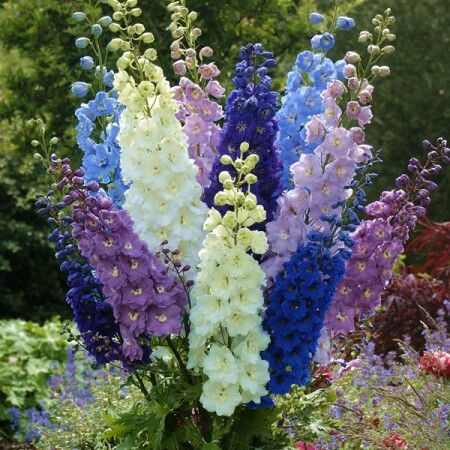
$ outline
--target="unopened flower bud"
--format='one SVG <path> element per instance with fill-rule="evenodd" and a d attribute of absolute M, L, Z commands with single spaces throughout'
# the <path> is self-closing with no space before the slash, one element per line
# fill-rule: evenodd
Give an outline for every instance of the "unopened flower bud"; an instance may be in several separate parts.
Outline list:
<path fill-rule="evenodd" d="M 77 48 L 82 49 L 86 48 L 90 43 L 91 42 L 90 39 L 89 39 L 85 37 L 81 37 L 76 39 L 75 44 Z"/>
<path fill-rule="evenodd" d="M 389 34 L 390 34 L 390 29 L 388 28 L 384 28 L 382 31 L 382 35 L 385 36 Z"/>
<path fill-rule="evenodd" d="M 107 49 L 111 51 L 115 51 L 119 50 L 124 42 L 122 39 L 118 38 L 114 38 L 108 43 L 107 48 Z"/>
<path fill-rule="evenodd" d="M 387 45 L 389 46 L 386 46 L 381 49 L 381 53 L 384 54 L 393 54 L 391 53 L 395 52 L 395 47 L 391 45 Z"/>
<path fill-rule="evenodd" d="M 201 49 L 199 53 L 200 57 L 201 58 L 205 57 L 209 57 L 213 56 L 213 51 L 210 47 L 206 46 Z"/>
<path fill-rule="evenodd" d="M 225 180 L 231 179 L 231 176 L 229 172 L 227 171 L 221 171 L 218 178 L 220 183 L 222 183 L 223 184 Z"/>
<path fill-rule="evenodd" d="M 373 18 L 372 20 L 372 24 L 376 26 L 377 26 L 381 23 L 380 22 L 377 18 Z"/>
<path fill-rule="evenodd" d="M 374 65 L 373 67 L 372 65 L 371 71 L 373 75 L 378 76 L 379 76 L 381 72 L 380 71 L 380 67 L 378 65 Z"/>
<path fill-rule="evenodd" d="M 360 80 L 356 77 L 350 77 L 348 80 L 348 88 L 351 90 L 356 91 L 360 86 Z"/>
<path fill-rule="evenodd" d="M 229 190 L 233 189 L 234 185 L 233 181 L 232 179 L 228 179 L 224 181 L 223 184 L 224 189 Z"/>
<path fill-rule="evenodd" d="M 370 32 L 366 31 L 361 31 L 357 42 L 364 43 L 371 39 L 372 38 L 372 34 Z"/>
<path fill-rule="evenodd" d="M 193 38 L 197 38 L 202 35 L 202 31 L 198 28 L 194 28 L 193 30 L 192 28 L 191 35 Z"/>
<path fill-rule="evenodd" d="M 138 23 L 133 26 L 135 34 L 140 35 L 142 35 L 145 31 L 145 26 L 143 25 L 144 24 Z"/>
<path fill-rule="evenodd" d="M 126 58 L 122 56 L 120 57 L 119 57 L 116 63 L 117 67 L 122 70 L 126 70 L 130 64 L 130 61 Z"/>
<path fill-rule="evenodd" d="M 258 179 L 256 175 L 250 173 L 245 176 L 244 181 L 248 183 L 249 184 L 254 184 L 256 183 Z"/>
<path fill-rule="evenodd" d="M 38 161 L 42 161 L 43 159 L 42 155 L 41 154 L 36 152 L 36 153 L 33 154 L 33 156 L 34 160 Z"/>
<path fill-rule="evenodd" d="M 228 155 L 222 155 L 220 159 L 221 164 L 225 165 L 229 165 L 233 163 L 233 162 L 232 158 Z"/>
<path fill-rule="evenodd" d="M 113 18 L 115 21 L 119 21 L 123 19 L 123 17 L 124 17 L 122 12 L 118 11 L 117 11 L 113 13 Z"/>
<path fill-rule="evenodd" d="M 72 19 L 78 22 L 81 22 L 85 20 L 86 18 L 86 14 L 83 12 L 74 12 L 72 15 Z"/>
<path fill-rule="evenodd" d="M 134 8 L 137 4 L 137 0 L 127 0 L 125 4 L 126 7 L 130 8 Z"/>
<path fill-rule="evenodd" d="M 172 42 L 170 46 L 170 50 L 173 51 L 179 51 L 180 47 L 180 44 L 178 40 L 173 42 Z"/>
<path fill-rule="evenodd" d="M 191 11 L 188 15 L 188 19 L 192 21 L 195 21 L 196 20 L 198 16 L 197 12 L 193 11 Z"/>
<path fill-rule="evenodd" d="M 392 42 L 396 40 L 396 35 L 392 33 L 391 33 L 387 35 L 386 36 L 387 40 Z"/>
<path fill-rule="evenodd" d="M 381 66 L 380 69 L 380 76 L 382 77 L 386 77 L 390 75 L 390 68 L 387 66 Z"/>
<path fill-rule="evenodd" d="M 121 30 L 121 26 L 117 23 L 111 23 L 109 26 L 109 30 L 114 33 L 119 32 Z"/>
<path fill-rule="evenodd" d="M 141 8 L 133 8 L 130 12 L 133 17 L 139 17 L 142 13 L 142 12 Z"/>
<path fill-rule="evenodd" d="M 348 63 L 354 64 L 360 62 L 361 60 L 361 58 L 359 54 L 353 51 L 348 51 L 346 54 L 344 60 Z"/>
<path fill-rule="evenodd" d="M 178 38 L 180 38 L 184 33 L 184 28 L 182 27 L 178 27 L 172 32 L 172 36 L 177 39 Z"/>
<path fill-rule="evenodd" d="M 149 32 L 144 32 L 146 33 L 142 34 L 141 38 L 144 43 L 149 44 L 153 42 L 154 42 L 155 39 L 153 33 Z"/>
<path fill-rule="evenodd" d="M 380 53 L 380 47 L 376 45 L 372 45 L 372 44 L 368 46 L 367 50 L 369 54 L 373 54 L 376 55 Z"/>
<path fill-rule="evenodd" d="M 250 154 L 246 159 L 245 163 L 251 167 L 255 167 L 256 165 L 259 161 L 259 156 L 256 154 Z"/>
<path fill-rule="evenodd" d="M 254 199 L 249 197 L 247 197 L 244 202 L 244 205 L 243 205 L 246 210 L 251 211 L 255 209 L 257 205 Z"/>
<path fill-rule="evenodd" d="M 252 168 L 249 165 L 245 164 L 244 164 L 241 169 L 241 173 L 245 175 L 251 172 Z"/>
<path fill-rule="evenodd" d="M 110 26 L 112 23 L 112 18 L 109 16 L 102 16 L 98 21 L 98 22 L 101 26 L 106 28 Z"/>
<path fill-rule="evenodd" d="M 130 42 L 126 41 L 123 41 L 121 45 L 120 49 L 125 52 L 125 51 L 129 51 L 131 48 Z"/>
<path fill-rule="evenodd" d="M 218 205 L 216 206 L 221 206 L 225 205 L 227 201 L 227 197 L 225 193 L 221 191 L 217 193 L 214 198 L 214 204 Z"/>
<path fill-rule="evenodd" d="M 344 75 L 348 78 L 357 76 L 357 71 L 355 66 L 351 64 L 347 64 L 344 68 L 343 71 Z"/>
<path fill-rule="evenodd" d="M 248 142 L 242 142 L 240 145 L 240 150 L 243 154 L 244 153 L 249 150 L 250 147 Z"/>
<path fill-rule="evenodd" d="M 238 206 L 243 206 L 243 205 L 245 201 L 245 194 L 242 192 L 238 192 L 235 198 L 235 204 Z"/>
<path fill-rule="evenodd" d="M 391 8 L 387 8 L 384 12 L 385 15 L 388 16 L 390 15 L 392 11 Z"/>
<path fill-rule="evenodd" d="M 196 56 L 196 50 L 192 48 L 189 48 L 185 50 L 185 53 L 188 58 L 195 58 Z"/>
<path fill-rule="evenodd" d="M 50 139 L 50 143 L 51 145 L 55 145 L 58 144 L 59 140 L 57 137 L 54 137 Z"/>
<path fill-rule="evenodd" d="M 145 50 L 144 55 L 149 61 L 155 61 L 158 56 L 158 55 L 155 49 L 153 48 L 147 48 L 149 49 Z"/>

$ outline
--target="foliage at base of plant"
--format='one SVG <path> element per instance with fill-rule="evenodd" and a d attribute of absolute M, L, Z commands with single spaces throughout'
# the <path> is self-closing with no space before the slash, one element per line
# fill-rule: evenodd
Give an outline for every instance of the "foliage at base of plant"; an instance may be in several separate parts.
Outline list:
<path fill-rule="evenodd" d="M 396 360 L 393 352 L 384 357 L 374 354 L 374 342 L 367 344 L 358 358 L 347 364 L 347 368 L 338 372 L 333 385 L 339 398 L 330 412 L 338 422 L 336 429 L 328 438 L 320 441 L 318 448 L 331 450 L 338 449 L 356 450 L 361 448 L 376 449 L 389 448 L 393 449 L 442 450 L 450 448 L 450 438 L 448 425 L 450 416 L 450 392 L 447 379 L 429 373 L 420 362 L 420 355 L 407 343 L 402 344 L 402 361 Z M 439 318 L 434 324 L 434 331 L 425 327 L 426 350 L 430 351 L 443 351 L 448 358 L 450 344 L 442 310 Z"/>
<path fill-rule="evenodd" d="M 25 411 L 21 416 L 16 415 L 15 427 L 17 431 L 15 437 L 23 441 L 34 441 L 38 449 L 83 449 L 107 450 L 113 448 L 114 442 L 104 437 L 107 426 L 104 420 L 108 410 L 116 410 L 121 411 L 129 405 L 139 401 L 142 396 L 140 392 L 132 386 L 124 385 L 126 378 L 122 370 L 112 367 L 97 369 L 92 366 L 92 359 L 87 357 L 85 353 L 74 353 L 69 349 L 66 366 L 62 375 L 54 375 L 48 381 L 50 388 L 50 395 L 36 407 Z"/>
<path fill-rule="evenodd" d="M 47 395 L 47 379 L 59 370 L 60 363 L 65 362 L 67 343 L 63 335 L 61 337 L 62 324 L 57 320 L 46 322 L 43 326 L 30 322 L 19 320 L 2 320 L 0 324 L 0 422 L 9 421 L 8 409 L 13 407 L 24 409 L 33 407 Z"/>

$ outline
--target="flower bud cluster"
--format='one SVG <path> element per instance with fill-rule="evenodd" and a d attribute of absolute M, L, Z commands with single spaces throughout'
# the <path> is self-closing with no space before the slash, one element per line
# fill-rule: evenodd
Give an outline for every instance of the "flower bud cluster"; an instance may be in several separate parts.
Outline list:
<path fill-rule="evenodd" d="M 205 409 L 220 415 L 231 416 L 238 405 L 252 401 L 258 404 L 267 392 L 265 386 L 269 378 L 268 363 L 261 359 L 260 353 L 268 346 L 269 339 L 262 327 L 264 273 L 249 252 L 258 255 L 264 254 L 268 247 L 265 232 L 249 230 L 250 225 L 264 221 L 266 215 L 263 207 L 257 204 L 257 197 L 250 192 L 250 187 L 257 181 L 257 177 L 251 173 L 260 158 L 255 154 L 245 155 L 249 148 L 248 142 L 240 145 L 240 156 L 234 160 L 229 156 L 222 156 L 222 163 L 235 172 L 235 177 L 228 171 L 222 171 L 219 177 L 223 188 L 215 196 L 215 205 L 226 206 L 227 212 L 222 214 L 215 208 L 211 209 L 203 227 L 208 233 L 200 253 L 199 272 L 192 293 L 194 304 L 190 312 L 191 330 L 189 337 L 190 346 L 188 367 L 201 372 L 207 377 L 200 400 Z"/>
<path fill-rule="evenodd" d="M 133 34 L 127 41 L 134 52 L 125 51 L 121 58 L 129 59 L 130 64 L 125 67 L 118 62 L 119 71 L 115 78 L 115 87 L 118 92 L 118 102 L 125 107 L 120 118 L 120 130 L 118 138 L 121 148 L 121 167 L 124 181 L 130 185 L 126 193 L 124 207 L 132 218 L 135 232 L 146 242 L 152 252 L 156 250 L 160 242 L 167 240 L 181 251 L 181 258 L 193 267 L 197 265 L 199 249 L 204 236 L 201 227 L 206 215 L 206 207 L 200 200 L 202 189 L 195 179 L 197 171 L 193 161 L 189 159 L 187 139 L 176 116 L 178 109 L 176 101 L 172 98 L 172 92 L 161 68 L 153 63 L 153 55 L 148 56 L 148 48 L 142 56 L 135 56 L 139 50 L 140 40 Z M 129 7 L 125 3 L 124 15 Z"/>
<path fill-rule="evenodd" d="M 282 168 L 278 149 L 274 143 L 278 129 L 275 118 L 278 94 L 271 90 L 272 82 L 267 70 L 275 66 L 276 62 L 271 52 L 264 51 L 262 44 L 250 44 L 246 47 L 242 47 L 240 51 L 241 61 L 236 65 L 233 80 L 236 89 L 228 96 L 225 111 L 225 122 L 221 135 L 221 140 L 216 158 L 210 176 L 211 184 L 205 191 L 205 202 L 211 207 L 214 202 L 214 196 L 222 189 L 217 175 L 225 168 L 221 160 L 222 156 L 239 157 L 239 147 L 241 142 L 248 142 L 253 151 L 259 158 L 259 163 L 254 170 L 257 180 L 251 187 L 251 191 L 266 211 L 268 221 L 273 219 L 276 209 L 276 200 L 282 191 L 281 180 L 281 172 Z M 254 225 L 258 229 L 264 230 L 265 222 Z M 236 176 L 235 167 L 230 167 L 232 177 Z M 219 206 L 219 211 L 223 212 L 227 210 Z"/>
<path fill-rule="evenodd" d="M 380 59 L 383 56 L 391 54 L 395 52 L 395 47 L 390 43 L 396 41 L 396 35 L 392 33 L 389 27 L 395 22 L 395 17 L 391 15 L 391 11 L 388 7 L 383 14 L 378 14 L 371 20 L 374 27 L 373 33 L 365 30 L 361 31 L 358 40 L 361 43 L 368 43 L 367 52 L 369 55 L 369 63 L 372 79 L 376 77 L 387 77 L 390 73 L 390 68 L 384 65 L 380 67 L 377 63 Z"/>
<path fill-rule="evenodd" d="M 58 183 L 58 189 L 69 188 L 69 192 L 64 196 L 64 205 L 72 207 L 72 234 L 75 239 L 83 257 L 88 261 L 103 286 L 103 293 L 112 310 L 119 327 L 123 342 L 121 350 L 129 361 L 141 361 L 144 356 L 144 349 L 138 341 L 140 337 L 157 336 L 168 336 L 173 333 L 178 333 L 181 328 L 181 320 L 187 301 L 186 295 L 181 285 L 173 277 L 168 275 L 168 270 L 133 231 L 132 221 L 125 210 L 116 211 L 110 198 L 99 193 L 99 184 L 93 181 L 84 186 L 84 172 L 81 168 L 73 173 L 67 160 L 60 161 L 53 155 L 50 173 L 61 174 L 61 179 Z"/>
<path fill-rule="evenodd" d="M 114 76 L 113 70 L 108 71 L 104 64 L 106 57 L 99 45 L 99 38 L 112 22 L 112 18 L 108 16 L 96 17 L 95 12 L 92 8 L 87 14 L 80 11 L 76 12 L 72 15 L 72 19 L 84 26 L 85 30 L 91 37 L 80 36 L 75 41 L 75 46 L 79 49 L 90 49 L 95 57 L 95 61 L 92 56 L 86 55 L 80 58 L 80 68 L 88 73 L 95 69 L 94 80 L 90 83 L 79 81 L 72 84 L 71 91 L 74 96 L 81 98 L 86 96 L 91 88 L 95 90 L 107 90 L 104 88 L 112 88 Z"/>
<path fill-rule="evenodd" d="M 442 167 L 438 162 L 450 163 L 450 153 L 445 140 L 439 139 L 436 146 L 425 140 L 423 144 L 428 151 L 426 163 L 422 164 L 417 158 L 411 158 L 408 165 L 409 176 L 404 174 L 397 178 L 396 183 L 398 190 L 382 193 L 380 200 L 371 203 L 365 208 L 369 219 L 362 221 L 352 236 L 354 243 L 352 256 L 347 265 L 345 277 L 337 288 L 337 292 L 327 316 L 327 326 L 333 334 L 345 334 L 355 330 L 354 318 L 359 319 L 373 313 L 380 303 L 381 292 L 391 278 L 394 264 L 397 258 L 404 251 L 404 246 L 419 217 L 423 217 L 430 202 L 430 194 L 438 188 L 430 178 L 442 172 Z"/>
<path fill-rule="evenodd" d="M 206 67 L 203 59 L 212 57 L 214 53 L 210 47 L 206 46 L 197 51 L 198 46 L 197 39 L 202 33 L 201 29 L 195 26 L 198 15 L 195 11 L 190 11 L 186 6 L 186 0 L 180 0 L 169 4 L 167 8 L 171 13 L 171 22 L 169 26 L 169 30 L 174 40 L 171 44 L 170 48 L 171 52 L 171 58 L 175 61 L 173 65 L 176 74 L 181 76 L 185 75 L 188 70 L 191 74 L 191 79 L 201 85 L 201 80 L 197 77 L 200 74 L 199 67 Z"/>

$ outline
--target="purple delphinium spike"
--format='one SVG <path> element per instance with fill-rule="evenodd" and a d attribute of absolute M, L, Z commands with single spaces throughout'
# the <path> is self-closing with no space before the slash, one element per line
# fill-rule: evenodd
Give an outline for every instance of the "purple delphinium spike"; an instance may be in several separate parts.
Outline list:
<path fill-rule="evenodd" d="M 68 161 L 52 157 L 51 171 L 65 175 L 59 185 L 68 186 L 70 191 L 64 198 L 64 204 L 72 206 L 72 233 L 83 255 L 89 262 L 102 284 L 107 303 L 111 306 L 123 339 L 122 352 L 131 361 L 143 359 L 143 348 L 137 339 L 151 336 L 166 336 L 180 331 L 181 320 L 187 300 L 181 285 L 167 274 L 166 268 L 161 262 L 133 232 L 132 221 L 125 210 L 116 211 L 110 198 L 99 193 L 97 183 L 93 182 L 84 187 L 83 170 L 72 171 Z"/>

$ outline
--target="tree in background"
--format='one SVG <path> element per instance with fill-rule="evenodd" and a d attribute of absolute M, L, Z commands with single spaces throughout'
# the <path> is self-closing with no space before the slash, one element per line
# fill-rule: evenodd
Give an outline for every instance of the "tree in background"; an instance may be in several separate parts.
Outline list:
<path fill-rule="evenodd" d="M 356 42 L 360 30 L 370 28 L 363 18 L 371 17 L 378 11 L 391 6 L 397 20 L 395 26 L 397 38 L 395 44 L 396 52 L 390 61 L 386 61 L 391 68 L 392 78 L 378 87 L 375 93 L 377 100 L 375 107 L 375 123 L 368 131 L 368 143 L 382 149 L 381 157 L 385 162 L 382 166 L 379 178 L 375 181 L 369 199 L 373 199 L 385 188 L 392 185 L 394 178 L 402 171 L 410 157 L 420 149 L 420 142 L 426 137 L 434 139 L 440 136 L 450 138 L 450 78 L 448 74 L 450 70 L 450 61 L 447 55 L 450 42 L 450 31 L 448 27 L 450 17 L 448 0 L 424 0 L 420 1 L 400 0 L 376 0 L 368 1 L 351 11 L 357 22 L 357 27 L 338 41 L 334 54 L 341 55 L 350 42 Z M 440 187 L 433 199 L 429 212 L 429 217 L 437 221 L 449 220 L 450 186 L 450 179 L 443 175 L 436 180 Z"/>

